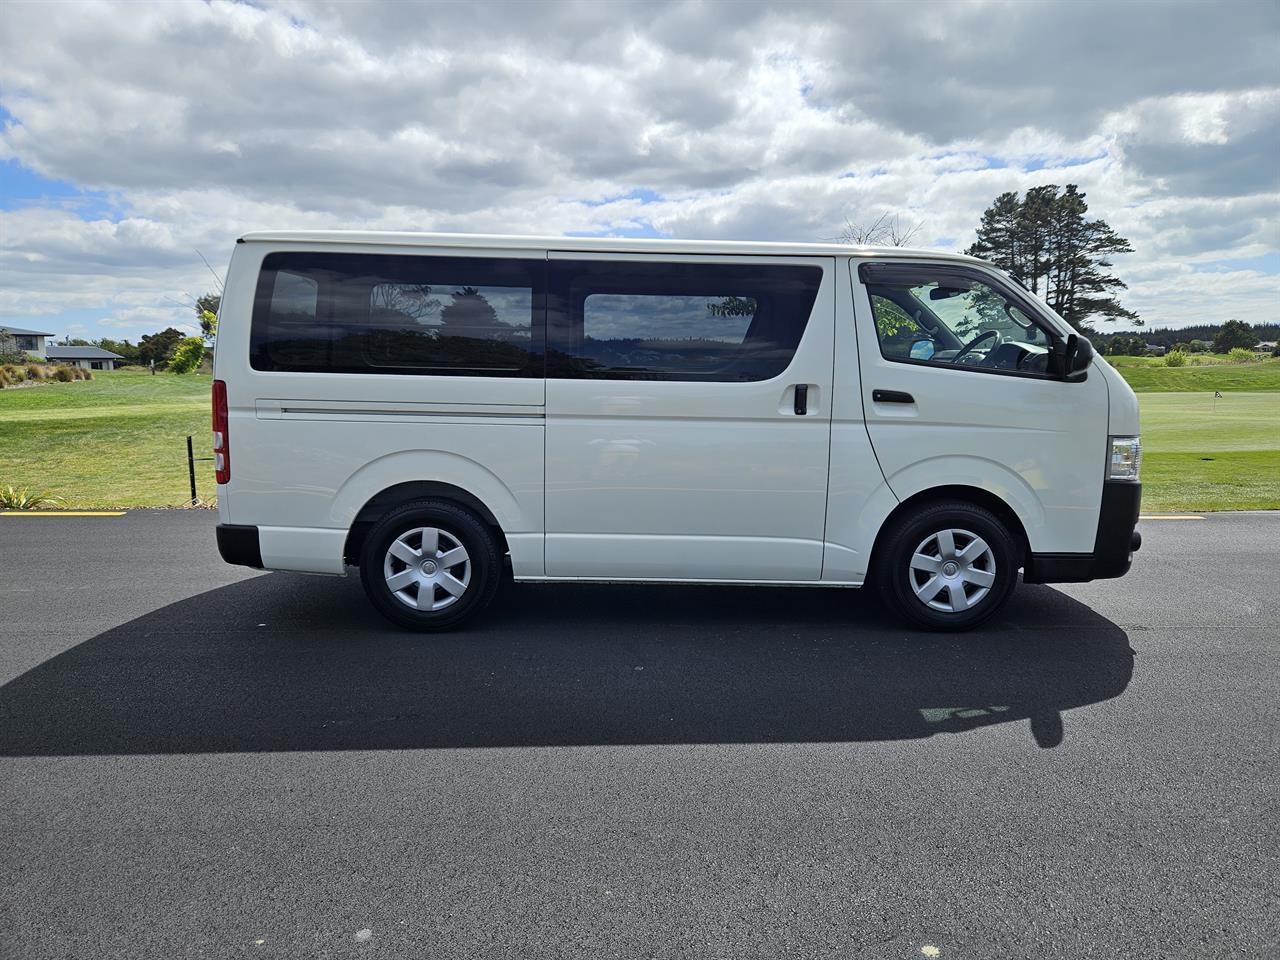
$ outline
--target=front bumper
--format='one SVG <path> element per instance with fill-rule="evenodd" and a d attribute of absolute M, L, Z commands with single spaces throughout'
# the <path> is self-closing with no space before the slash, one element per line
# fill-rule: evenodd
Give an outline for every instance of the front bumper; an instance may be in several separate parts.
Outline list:
<path fill-rule="evenodd" d="M 1084 582 L 1124 576 L 1129 570 L 1133 555 L 1141 546 L 1141 535 L 1136 529 L 1141 503 L 1141 484 L 1127 481 L 1108 481 L 1104 484 L 1094 548 L 1089 554 L 1053 553 L 1029 554 L 1024 570 L 1024 583 Z"/>

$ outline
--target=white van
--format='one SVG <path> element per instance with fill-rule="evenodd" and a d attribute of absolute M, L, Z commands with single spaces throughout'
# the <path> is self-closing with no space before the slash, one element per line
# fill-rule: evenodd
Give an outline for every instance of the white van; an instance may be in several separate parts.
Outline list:
<path fill-rule="evenodd" d="M 515 580 L 855 587 L 874 582 L 892 609 L 923 628 L 966 629 L 993 615 L 1008 598 L 1022 569 L 1025 582 L 1083 581 L 1124 575 L 1139 544 L 1139 409 L 1131 388 L 1062 319 L 1001 271 L 971 257 L 835 245 L 289 231 L 246 235 L 235 247 L 220 311 L 213 394 L 220 551 L 227 563 L 338 576 L 357 565 L 372 605 L 397 624 L 426 631 L 456 626 L 489 603 L 508 564 Z"/>

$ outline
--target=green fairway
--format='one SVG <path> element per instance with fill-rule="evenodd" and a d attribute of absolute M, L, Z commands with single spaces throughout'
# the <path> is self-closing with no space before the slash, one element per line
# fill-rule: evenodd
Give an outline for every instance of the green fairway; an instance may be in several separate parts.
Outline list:
<path fill-rule="evenodd" d="M 93 380 L 0 390 L 0 484 L 52 492 L 68 507 L 169 506 L 185 503 L 189 497 L 185 437 L 193 434 L 197 456 L 209 456 L 209 376 L 152 374 L 136 367 L 107 373 L 95 372 Z M 211 498 L 215 492 L 210 462 L 197 463 L 197 489 L 201 498 Z"/>
<path fill-rule="evenodd" d="M 1170 511 L 1187 510 L 1280 509 L 1280 392 L 1226 393 L 1215 402 L 1212 391 L 1205 393 L 1143 393 L 1139 395 L 1143 441 L 1143 510 Z"/>

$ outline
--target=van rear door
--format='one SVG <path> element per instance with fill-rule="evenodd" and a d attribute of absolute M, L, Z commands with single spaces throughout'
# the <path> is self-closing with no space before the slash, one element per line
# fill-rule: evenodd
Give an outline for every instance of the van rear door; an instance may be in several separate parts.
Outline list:
<path fill-rule="evenodd" d="M 834 259 L 617 255 L 551 252 L 549 277 L 545 479 L 546 569 L 548 577 L 679 580 L 814 581 L 821 575 L 829 455 L 835 263 Z"/>

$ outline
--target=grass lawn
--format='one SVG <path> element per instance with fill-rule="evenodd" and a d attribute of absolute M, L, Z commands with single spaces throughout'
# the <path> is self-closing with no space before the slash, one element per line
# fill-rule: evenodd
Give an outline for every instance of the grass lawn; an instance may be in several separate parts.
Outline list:
<path fill-rule="evenodd" d="M 1211 396 L 1214 391 L 1269 391 L 1280 390 L 1280 359 L 1268 359 L 1242 364 L 1220 363 L 1181 367 L 1167 367 L 1153 363 L 1141 364 L 1113 363 L 1135 391 L 1182 392 L 1207 392 Z M 1154 358 L 1107 358 L 1108 362 L 1135 359 L 1158 359 Z"/>
<path fill-rule="evenodd" d="M 0 485 L 27 487 L 57 495 L 67 507 L 171 506 L 185 503 L 189 497 L 185 437 L 193 434 L 197 457 L 210 455 L 210 376 L 197 374 L 181 376 L 127 368 L 111 372 L 95 372 L 93 380 L 0 390 Z M 197 490 L 202 499 L 212 498 L 215 492 L 211 462 L 197 463 Z"/>
<path fill-rule="evenodd" d="M 1143 509 L 1155 511 L 1253 509 L 1280 509 L 1280 392 L 1224 393 L 1215 403 L 1212 390 L 1206 393 L 1174 392 L 1139 394 L 1143 443 Z"/>

